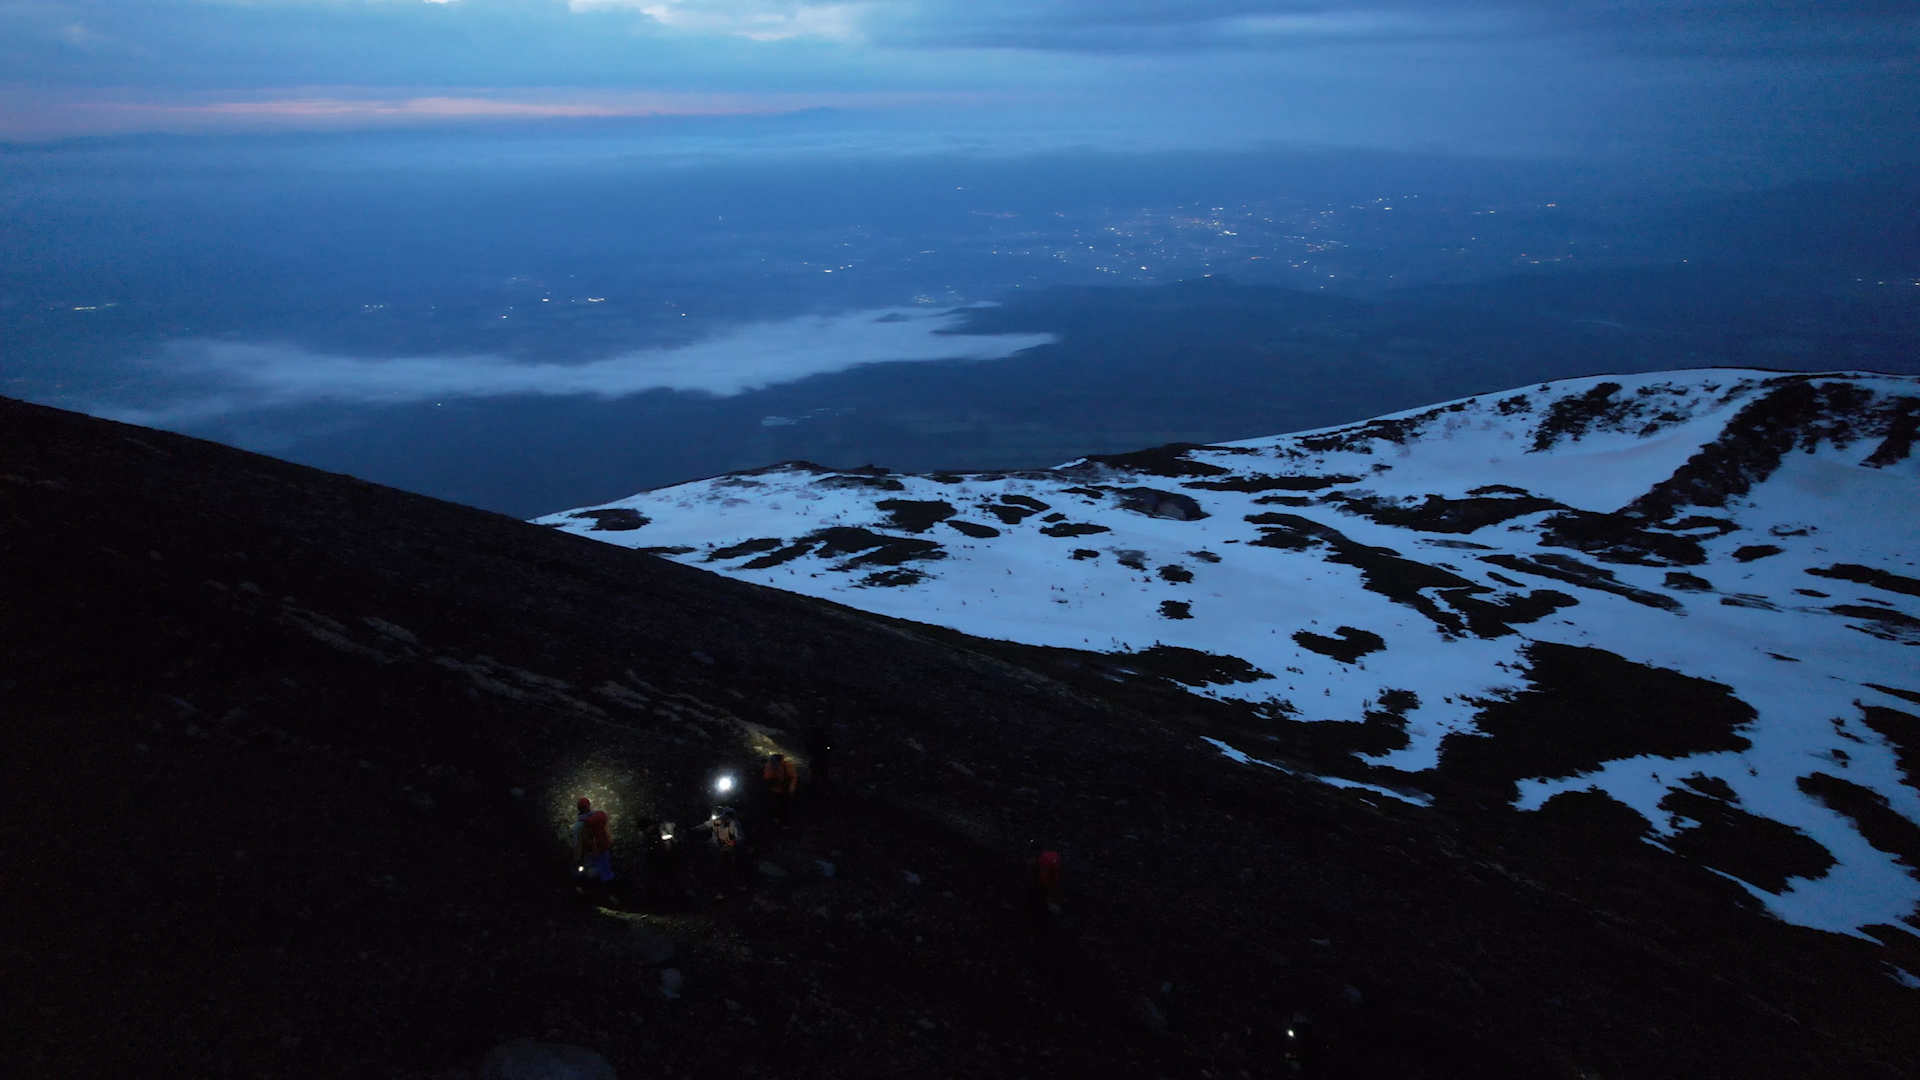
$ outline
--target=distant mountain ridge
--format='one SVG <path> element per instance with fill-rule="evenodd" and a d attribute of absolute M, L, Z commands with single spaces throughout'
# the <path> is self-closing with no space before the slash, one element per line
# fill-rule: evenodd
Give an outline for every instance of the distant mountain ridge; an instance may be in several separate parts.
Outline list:
<path fill-rule="evenodd" d="M 1868 926 L 1920 929 L 1920 650 L 1920 579 L 1913 539 L 1920 516 L 1920 463 L 1912 454 L 1920 408 L 1920 378 L 1715 369 L 1565 380 L 1453 401 L 1344 426 L 1215 446 L 1177 445 L 1027 472 L 909 475 L 792 463 L 685 484 L 539 519 L 541 523 L 747 580 L 978 636 L 1082 653 L 1114 677 L 1168 680 L 1209 703 L 1212 741 L 1229 755 L 1420 803 L 1464 798 L 1564 813 L 1601 793 L 1644 818 L 1645 839 L 1738 881 L 1770 911 L 1791 922 L 1849 934 Z"/>

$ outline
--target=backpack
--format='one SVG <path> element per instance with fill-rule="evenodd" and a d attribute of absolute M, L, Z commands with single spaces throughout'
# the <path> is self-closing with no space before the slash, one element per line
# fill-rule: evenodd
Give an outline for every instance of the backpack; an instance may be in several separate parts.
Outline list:
<path fill-rule="evenodd" d="M 763 770 L 763 779 L 773 793 L 785 795 L 792 792 L 797 782 L 797 771 L 792 761 L 783 758 L 777 765 L 770 760 Z"/>
<path fill-rule="evenodd" d="M 609 828 L 609 817 L 604 810 L 595 810 L 579 819 L 582 835 L 582 847 L 587 853 L 596 855 L 605 853 L 611 850 L 613 843 Z"/>

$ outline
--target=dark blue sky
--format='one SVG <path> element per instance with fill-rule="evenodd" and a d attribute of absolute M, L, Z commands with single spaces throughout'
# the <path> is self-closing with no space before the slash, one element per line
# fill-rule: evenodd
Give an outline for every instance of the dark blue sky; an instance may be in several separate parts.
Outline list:
<path fill-rule="evenodd" d="M 909 149 L 1081 145 L 1109 149 L 1290 143 L 1483 152 L 1677 153 L 1797 169 L 1902 154 L 1920 128 L 1915 58 L 1920 52 L 1920 5 L 1882 0 L 869 0 L 0 0 L 0 138 L 35 139 L 85 133 L 356 126 L 617 115 L 779 112 L 822 105 L 874 113 L 876 138 Z"/>

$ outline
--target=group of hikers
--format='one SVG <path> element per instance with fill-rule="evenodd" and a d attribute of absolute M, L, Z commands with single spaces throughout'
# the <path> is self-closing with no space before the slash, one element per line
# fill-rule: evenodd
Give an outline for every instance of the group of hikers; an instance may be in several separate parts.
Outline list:
<path fill-rule="evenodd" d="M 656 909 L 680 909 L 688 902 L 683 881 L 681 840 L 674 822 L 642 818 L 637 829 L 645 847 L 641 858 L 644 903 Z M 576 802 L 576 819 L 570 829 L 578 879 L 603 894 L 613 892 L 616 875 L 613 863 L 614 839 L 610 815 L 583 795 Z M 717 803 L 708 818 L 690 831 L 704 833 L 713 875 L 725 887 L 746 885 L 754 874 L 743 814 L 732 806 Z M 1045 931 L 1059 915 L 1061 899 L 1061 862 L 1059 854 L 1036 841 L 1029 847 L 1024 872 L 1024 906 L 1035 931 Z M 767 819 L 783 828 L 790 822 L 792 802 L 799 787 L 799 773 L 794 762 L 781 752 L 769 753 L 761 769 L 759 798 Z M 811 787 L 830 795 L 837 791 L 832 770 L 833 746 L 827 734 L 816 731 L 807 741 Z M 723 795 L 732 789 L 732 777 L 723 777 L 715 787 Z"/>
<path fill-rule="evenodd" d="M 682 879 L 682 840 L 673 821 L 642 819 L 637 830 L 645 847 L 640 864 L 647 904 L 671 908 L 685 903 Z M 583 795 L 576 802 L 576 819 L 570 830 L 578 879 L 602 893 L 612 892 L 616 876 L 613 861 L 614 837 L 609 814 Z M 751 872 L 743 813 L 728 804 L 716 803 L 708 819 L 690 830 L 703 834 L 717 877 L 725 884 L 744 884 Z M 770 753 L 762 766 L 759 803 L 767 819 L 783 828 L 791 821 L 791 806 L 799 784 L 799 772 L 794 762 L 783 753 Z M 829 795 L 837 791 L 832 769 L 833 745 L 828 733 L 817 730 L 808 737 L 807 745 L 812 787 Z M 716 783 L 716 796 L 732 796 L 733 777 L 725 776 Z"/>

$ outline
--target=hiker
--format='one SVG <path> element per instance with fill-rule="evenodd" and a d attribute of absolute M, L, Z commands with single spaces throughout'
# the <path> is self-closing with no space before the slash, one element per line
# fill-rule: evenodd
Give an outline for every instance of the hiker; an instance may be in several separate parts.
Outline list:
<path fill-rule="evenodd" d="M 648 905 L 657 909 L 677 910 L 684 906 L 685 896 L 680 879 L 680 853 L 673 822 L 649 823 L 650 829 L 646 833 L 648 846 L 645 855 L 646 877 L 646 896 Z"/>
<path fill-rule="evenodd" d="M 780 753 L 774 753 L 769 756 L 763 770 L 762 778 L 772 817 L 784 826 L 787 822 L 788 810 L 794 790 L 797 786 L 797 772 L 793 763 Z"/>
<path fill-rule="evenodd" d="M 1037 933 L 1045 933 L 1061 913 L 1061 857 L 1057 851 L 1045 849 L 1038 840 L 1030 843 L 1025 879 L 1025 906 L 1030 924 Z"/>
<path fill-rule="evenodd" d="M 577 818 L 571 829 L 578 874 L 583 877 L 605 883 L 613 882 L 615 875 L 611 864 L 612 840 L 609 815 L 603 810 L 594 809 L 590 799 L 583 796 L 577 800 Z"/>
<path fill-rule="evenodd" d="M 806 738 L 806 747 L 813 785 L 819 792 L 838 791 L 832 776 L 833 754 L 834 750 L 831 730 L 823 725 L 812 728 Z"/>
<path fill-rule="evenodd" d="M 726 806 L 716 806 L 711 817 L 698 828 L 707 830 L 714 854 L 716 867 L 723 880 L 730 883 L 741 881 L 741 870 L 746 854 L 746 843 L 744 829 L 735 810 Z"/>

